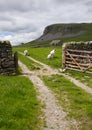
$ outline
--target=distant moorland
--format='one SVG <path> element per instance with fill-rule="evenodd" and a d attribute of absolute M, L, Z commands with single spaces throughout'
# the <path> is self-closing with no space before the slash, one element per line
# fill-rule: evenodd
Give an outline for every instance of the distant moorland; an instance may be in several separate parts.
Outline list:
<path fill-rule="evenodd" d="M 55 24 L 47 26 L 44 30 L 43 34 L 36 39 L 36 40 L 28 42 L 29 43 L 23 44 L 21 45 L 25 46 L 38 47 L 40 47 L 44 46 L 44 47 L 49 45 L 49 43 L 53 40 L 61 40 L 62 43 L 70 41 L 91 41 L 92 39 L 92 23 L 70 23 L 68 24 Z"/>

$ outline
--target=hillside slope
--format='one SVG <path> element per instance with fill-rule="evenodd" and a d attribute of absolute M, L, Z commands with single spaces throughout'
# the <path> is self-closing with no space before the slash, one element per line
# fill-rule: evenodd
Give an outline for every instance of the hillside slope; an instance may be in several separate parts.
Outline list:
<path fill-rule="evenodd" d="M 37 40 L 42 41 L 42 40 L 44 41 L 60 38 L 66 38 L 70 37 L 68 38 L 78 36 L 84 34 L 85 34 L 85 30 L 82 26 L 81 24 L 55 24 L 53 25 L 47 26 L 44 31 L 42 36 L 37 39 Z"/>
<path fill-rule="evenodd" d="M 43 33 L 42 36 L 41 36 L 37 39 L 32 42 L 28 42 L 27 44 L 30 45 L 34 45 L 41 46 L 39 45 L 43 46 L 41 45 L 47 46 L 49 42 L 55 39 L 59 39 L 63 42 L 75 40 L 76 41 L 87 41 L 91 40 L 92 42 L 92 23 L 71 23 L 67 24 L 56 24 L 50 25 L 45 28 Z"/>

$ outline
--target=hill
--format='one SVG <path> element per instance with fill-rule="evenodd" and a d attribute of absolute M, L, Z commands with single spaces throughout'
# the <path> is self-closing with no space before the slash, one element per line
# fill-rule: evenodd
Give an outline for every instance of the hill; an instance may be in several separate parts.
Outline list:
<path fill-rule="evenodd" d="M 42 36 L 41 36 L 37 39 L 31 42 L 26 43 L 26 45 L 31 46 L 37 47 L 42 46 L 48 46 L 51 41 L 55 39 L 58 39 L 62 41 L 62 42 L 71 41 L 92 41 L 92 23 L 70 23 L 68 24 L 56 24 L 50 25 L 45 28 L 43 33 Z"/>

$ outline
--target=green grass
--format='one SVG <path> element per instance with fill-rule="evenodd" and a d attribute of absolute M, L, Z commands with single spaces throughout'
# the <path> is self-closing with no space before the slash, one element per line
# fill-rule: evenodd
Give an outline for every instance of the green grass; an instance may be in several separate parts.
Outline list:
<path fill-rule="evenodd" d="M 53 59 L 49 60 L 48 61 L 47 56 L 53 48 L 52 47 L 50 48 L 42 48 L 32 49 L 32 51 L 28 52 L 31 54 L 29 55 L 40 61 L 51 66 L 52 67 L 57 68 L 61 67 L 61 63 L 62 65 L 61 60 L 61 48 L 54 48 L 56 49 L 55 56 Z"/>
<path fill-rule="evenodd" d="M 25 47 L 30 47 L 30 46 L 35 48 L 42 47 L 48 47 L 50 42 L 51 42 L 51 40 L 49 41 L 36 41 L 28 42 L 28 43 L 21 46 Z"/>
<path fill-rule="evenodd" d="M 25 64 L 26 64 L 29 69 L 32 70 L 36 70 L 41 68 L 41 65 L 38 64 L 27 58 L 23 55 L 19 53 L 18 52 L 19 58 L 19 60 Z"/>
<path fill-rule="evenodd" d="M 73 38 L 69 38 L 63 39 L 63 42 L 76 41 L 91 41 L 92 37 L 92 31 L 91 33 L 87 32 L 86 33 L 86 34 L 76 37 Z"/>
<path fill-rule="evenodd" d="M 51 77 L 44 77 L 43 80 L 45 81 L 46 85 L 50 87 L 57 95 L 57 97 L 60 102 L 60 103 L 64 108 L 64 110 L 69 112 L 68 114 L 68 118 L 75 118 L 77 121 L 82 123 L 82 130 L 87 130 L 92 129 L 92 97 L 87 93 L 83 90 L 79 88 L 72 83 L 68 80 L 61 76 L 55 75 Z M 62 54 L 61 49 L 60 47 L 56 47 L 56 55 L 54 59 L 48 61 L 46 58 L 48 54 L 53 48 L 54 47 L 51 47 L 47 48 L 16 48 L 14 49 L 22 52 L 25 50 L 23 49 L 28 49 L 30 56 L 31 56 L 36 59 L 49 65 L 52 67 L 56 68 L 60 68 L 61 66 L 61 58 Z M 64 73 L 67 73 L 73 77 L 88 85 L 90 87 L 92 87 L 92 74 L 90 74 L 74 71 L 68 70 Z M 26 59 L 28 58 L 26 57 L 25 57 Z M 20 54 L 19 57 L 20 59 Z M 29 61 L 30 63 L 30 60 Z"/>
<path fill-rule="evenodd" d="M 28 50 L 30 56 L 31 56 L 37 60 L 38 60 L 46 64 L 51 66 L 52 67 L 57 68 L 61 68 L 62 64 L 62 62 L 61 57 L 62 59 L 61 54 L 62 52 L 61 47 L 55 47 L 56 51 L 55 52 L 55 57 L 53 59 L 49 60 L 47 58 L 48 53 L 49 54 L 52 49 L 54 49 L 54 47 L 45 47 L 47 48 L 14 48 L 14 50 L 21 51 L 22 52 L 26 49 Z"/>
<path fill-rule="evenodd" d="M 46 85 L 55 92 L 60 103 L 63 106 L 64 110 L 64 111 L 68 112 L 68 118 L 73 119 L 71 118 L 75 118 L 79 123 L 80 121 L 82 128 L 82 130 L 91 130 L 92 128 L 92 96 L 91 96 L 83 90 L 74 85 L 73 83 L 61 76 L 55 75 L 54 75 L 50 77 L 43 77 L 43 79 Z"/>
<path fill-rule="evenodd" d="M 71 70 L 67 70 L 66 73 L 71 76 L 75 78 L 88 86 L 92 88 L 92 74 L 88 73 L 84 73 L 76 71 Z"/>
<path fill-rule="evenodd" d="M 41 120 L 40 122 L 39 117 L 41 113 L 40 106 L 36 96 L 36 92 L 34 88 L 32 83 L 27 78 L 20 76 L 0 76 L 0 130 L 40 130 Z"/>
<path fill-rule="evenodd" d="M 49 65 L 54 68 L 61 68 L 62 64 L 62 52 L 61 47 L 56 47 L 55 50 L 56 48 L 55 58 L 50 60 L 47 60 L 46 58 L 49 53 L 53 48 L 54 47 L 50 47 L 48 48 L 14 48 L 14 50 L 17 50 L 22 52 L 26 49 L 28 49 L 30 56 L 31 56 L 36 59 L 48 65 Z M 92 74 L 89 74 L 85 72 L 85 73 L 80 72 L 76 71 L 68 70 L 64 72 L 67 73 L 73 77 L 84 83 L 90 87 L 92 87 Z M 30 60 L 25 57 L 21 59 L 25 61 L 23 62 L 28 66 L 30 70 L 32 69 L 31 66 L 32 65 Z M 26 63 L 26 60 L 28 60 L 29 64 Z M 20 60 L 20 56 L 19 54 L 19 58 Z M 33 67 L 34 69 L 34 66 Z"/>

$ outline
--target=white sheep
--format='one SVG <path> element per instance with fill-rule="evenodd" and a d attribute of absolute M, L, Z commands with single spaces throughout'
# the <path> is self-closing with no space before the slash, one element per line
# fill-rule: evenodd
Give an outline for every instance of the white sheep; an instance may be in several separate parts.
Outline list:
<path fill-rule="evenodd" d="M 51 59 L 52 57 L 52 55 L 50 54 L 48 54 L 47 59 Z"/>
<path fill-rule="evenodd" d="M 55 53 L 55 49 L 53 49 L 50 53 L 52 58 L 53 56 L 54 58 Z"/>
<path fill-rule="evenodd" d="M 54 57 L 55 53 L 55 49 L 54 49 L 48 54 L 47 59 L 50 59 Z"/>
<path fill-rule="evenodd" d="M 28 56 L 28 50 L 24 50 L 24 56 Z"/>

